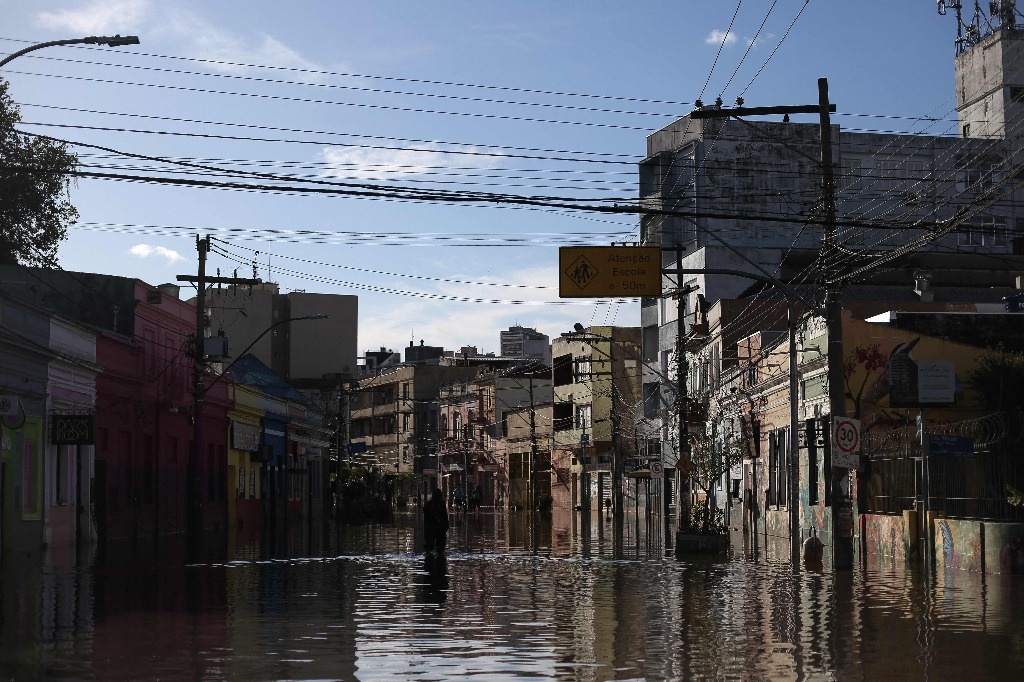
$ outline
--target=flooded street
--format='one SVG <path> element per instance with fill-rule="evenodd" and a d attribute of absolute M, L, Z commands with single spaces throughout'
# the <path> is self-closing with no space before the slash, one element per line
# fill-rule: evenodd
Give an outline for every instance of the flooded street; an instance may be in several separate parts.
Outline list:
<path fill-rule="evenodd" d="M 678 560 L 664 550 L 664 531 L 627 517 L 622 534 L 614 539 L 610 522 L 596 517 L 589 528 L 572 528 L 572 516 L 533 527 L 528 514 L 501 515 L 485 510 L 455 520 L 446 561 L 428 562 L 418 550 L 421 532 L 415 512 L 396 514 L 393 522 L 333 529 L 329 550 L 321 557 L 261 557 L 257 547 L 231 561 L 187 566 L 97 566 L 74 572 L 4 564 L 0 645 L 0 670 L 6 680 L 140 679 L 273 679 L 444 680 L 468 677 L 490 680 L 529 678 L 577 680 L 661 679 L 1015 679 L 1024 671 L 1024 581 L 962 573 L 936 576 L 932 584 L 902 569 L 862 568 L 835 576 L 790 568 L 781 547 L 778 560 L 746 554 L 740 542 L 729 559 Z"/>

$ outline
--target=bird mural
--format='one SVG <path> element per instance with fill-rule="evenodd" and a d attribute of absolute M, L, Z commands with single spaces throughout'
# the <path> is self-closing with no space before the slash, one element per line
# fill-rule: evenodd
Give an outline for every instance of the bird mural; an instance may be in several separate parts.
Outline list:
<path fill-rule="evenodd" d="M 890 354 L 886 375 L 889 386 L 890 405 L 894 406 L 905 405 L 916 405 L 918 401 L 918 368 L 917 363 L 911 356 L 911 352 L 921 339 L 921 337 L 917 337 L 907 342 L 895 346 Z"/>

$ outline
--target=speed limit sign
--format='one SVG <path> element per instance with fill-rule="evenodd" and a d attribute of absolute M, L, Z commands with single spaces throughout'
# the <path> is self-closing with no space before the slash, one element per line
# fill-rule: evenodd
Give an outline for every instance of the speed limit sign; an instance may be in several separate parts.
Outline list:
<path fill-rule="evenodd" d="M 856 419 L 843 417 L 834 417 L 832 433 L 832 466 L 853 469 L 858 467 L 860 444 L 860 421 Z"/>

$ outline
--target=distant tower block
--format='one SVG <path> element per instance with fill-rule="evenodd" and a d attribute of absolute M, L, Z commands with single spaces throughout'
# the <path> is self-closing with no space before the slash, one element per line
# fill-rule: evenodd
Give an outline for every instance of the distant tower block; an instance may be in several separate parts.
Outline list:
<path fill-rule="evenodd" d="M 956 53 L 954 74 L 958 117 L 961 137 L 996 139 L 1008 139 L 1016 136 L 1009 134 L 1015 121 L 1020 121 L 1024 111 L 1024 31 L 1016 26 L 1016 0 L 1004 0 L 985 3 L 973 3 L 973 13 L 968 21 L 963 13 L 963 3 L 959 0 L 940 0 L 937 7 L 941 15 L 953 9 L 957 23 Z M 983 4 L 987 6 L 988 16 L 982 8 Z"/>

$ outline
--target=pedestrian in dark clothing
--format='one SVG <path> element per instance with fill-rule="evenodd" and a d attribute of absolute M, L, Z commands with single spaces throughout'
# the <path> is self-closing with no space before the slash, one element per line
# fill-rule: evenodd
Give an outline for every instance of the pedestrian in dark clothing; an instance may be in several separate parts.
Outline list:
<path fill-rule="evenodd" d="M 435 489 L 431 498 L 424 506 L 423 510 L 424 518 L 424 531 L 425 553 L 435 552 L 440 555 L 445 549 L 447 532 L 449 528 L 449 519 L 443 492 L 439 489 Z"/>
<path fill-rule="evenodd" d="M 471 505 L 474 510 L 479 510 L 482 499 L 482 490 L 478 484 L 472 492 L 471 501 Z"/>

